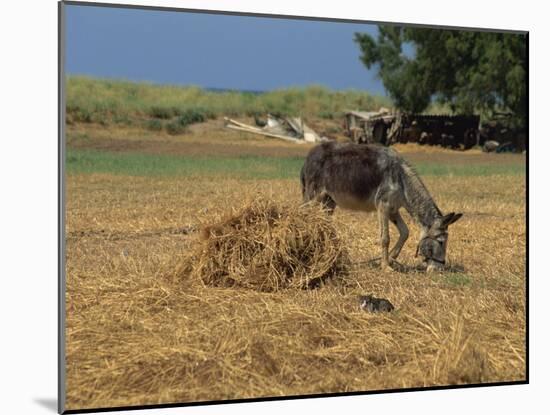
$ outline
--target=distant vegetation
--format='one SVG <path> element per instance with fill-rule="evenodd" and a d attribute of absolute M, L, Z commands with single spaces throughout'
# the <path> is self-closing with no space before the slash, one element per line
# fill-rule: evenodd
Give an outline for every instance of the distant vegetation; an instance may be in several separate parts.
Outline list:
<path fill-rule="evenodd" d="M 69 124 L 78 122 L 89 123 L 132 125 L 155 131 L 164 129 L 170 134 L 178 134 L 184 131 L 186 126 L 221 116 L 229 116 L 233 117 L 263 115 L 268 112 L 278 114 L 329 119 L 340 117 L 344 109 L 378 110 L 382 106 L 391 106 L 391 102 L 387 97 L 374 96 L 369 93 L 351 90 L 347 91 L 335 91 L 319 86 L 312 86 L 301 88 L 291 88 L 263 93 L 232 91 L 209 91 L 193 86 L 170 86 L 122 81 L 91 79 L 93 78 L 70 76 L 67 81 L 67 120 Z"/>

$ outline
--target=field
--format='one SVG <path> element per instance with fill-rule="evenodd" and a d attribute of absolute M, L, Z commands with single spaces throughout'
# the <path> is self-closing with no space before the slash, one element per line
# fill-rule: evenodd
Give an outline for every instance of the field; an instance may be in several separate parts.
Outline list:
<path fill-rule="evenodd" d="M 380 256 L 376 215 L 336 210 L 333 220 L 351 255 L 352 271 L 342 280 L 314 290 L 285 290 L 269 293 L 243 289 L 202 286 L 190 283 L 177 272 L 198 237 L 195 227 L 211 222 L 260 195 L 278 201 L 300 201 L 299 170 L 310 146 L 284 143 L 223 129 L 219 117 L 189 126 L 184 134 L 148 130 L 140 125 L 75 121 L 68 126 L 66 237 L 67 306 L 67 409 L 296 395 L 524 380 L 526 371 L 526 290 L 526 206 L 525 155 L 484 154 L 477 150 L 462 152 L 408 145 L 395 147 L 416 166 L 442 211 L 462 212 L 465 216 L 450 228 L 447 269 L 443 273 L 428 274 L 411 270 L 382 272 L 373 259 Z M 389 314 L 368 314 L 358 307 L 357 295 L 370 294 L 389 299 L 397 309 Z M 413 269 L 418 229 L 407 214 L 403 215 L 412 232 L 399 260 Z M 312 122 L 336 130 L 337 124 L 318 117 Z"/>

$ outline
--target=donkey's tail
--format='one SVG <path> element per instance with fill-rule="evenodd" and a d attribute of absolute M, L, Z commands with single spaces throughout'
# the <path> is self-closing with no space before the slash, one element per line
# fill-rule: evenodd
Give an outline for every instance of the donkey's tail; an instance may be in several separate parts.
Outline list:
<path fill-rule="evenodd" d="M 301 170 L 300 175 L 301 188 L 302 192 L 302 196 L 304 203 L 306 200 L 306 189 L 305 170 L 305 163 Z"/>

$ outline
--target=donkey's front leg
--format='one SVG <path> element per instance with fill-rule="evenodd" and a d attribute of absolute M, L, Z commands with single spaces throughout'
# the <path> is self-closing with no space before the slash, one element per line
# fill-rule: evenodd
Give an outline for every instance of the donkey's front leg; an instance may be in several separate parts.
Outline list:
<path fill-rule="evenodd" d="M 390 214 L 389 217 L 390 221 L 396 226 L 399 232 L 399 238 L 395 245 L 391 250 L 389 254 L 390 259 L 396 259 L 400 253 L 403 246 L 409 236 L 409 232 L 408 228 L 406 224 L 403 220 L 399 212 L 395 211 Z"/>
<path fill-rule="evenodd" d="M 391 269 L 389 261 L 389 257 L 388 252 L 390 239 L 389 236 L 389 210 L 384 203 L 380 203 L 378 207 L 378 217 L 380 229 L 380 239 L 382 250 L 381 262 L 381 266 L 382 270 L 389 270 Z"/>

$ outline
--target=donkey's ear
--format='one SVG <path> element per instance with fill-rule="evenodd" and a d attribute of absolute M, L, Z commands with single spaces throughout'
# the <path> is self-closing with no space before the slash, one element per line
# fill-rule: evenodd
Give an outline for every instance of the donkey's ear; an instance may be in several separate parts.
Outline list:
<path fill-rule="evenodd" d="M 442 218 L 442 225 L 443 227 L 447 227 L 455 222 L 463 216 L 463 214 L 461 213 L 455 213 L 453 212 L 446 215 Z"/>

